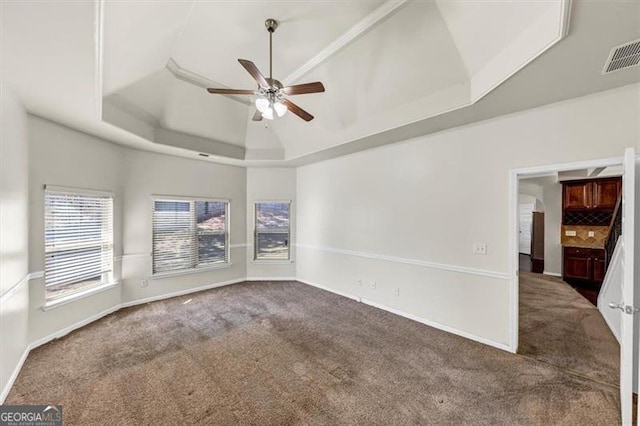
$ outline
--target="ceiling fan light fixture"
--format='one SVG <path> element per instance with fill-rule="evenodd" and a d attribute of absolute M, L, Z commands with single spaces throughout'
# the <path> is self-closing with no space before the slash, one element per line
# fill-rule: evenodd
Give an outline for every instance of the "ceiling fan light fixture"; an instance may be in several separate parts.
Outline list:
<path fill-rule="evenodd" d="M 261 111 L 262 117 L 268 120 L 273 120 L 274 118 L 274 111 L 270 106 L 263 111 Z"/>
<path fill-rule="evenodd" d="M 255 104 L 256 108 L 264 115 L 265 111 L 270 108 L 270 103 L 268 99 L 261 97 L 260 97 L 256 99 Z"/>
<path fill-rule="evenodd" d="M 278 117 L 281 117 L 285 115 L 288 110 L 287 106 L 284 104 L 278 101 L 273 104 L 273 108 L 275 111 Z"/>

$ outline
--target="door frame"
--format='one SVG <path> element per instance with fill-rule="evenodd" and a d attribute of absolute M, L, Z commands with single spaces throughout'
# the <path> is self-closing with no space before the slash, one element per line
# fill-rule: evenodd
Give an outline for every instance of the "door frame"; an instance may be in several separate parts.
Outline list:
<path fill-rule="evenodd" d="M 552 176 L 559 172 L 583 169 L 617 166 L 622 166 L 624 156 L 616 157 L 545 165 L 513 169 L 509 170 L 509 241 L 508 245 L 509 251 L 509 316 L 510 320 L 509 333 L 510 337 L 508 346 L 511 353 L 516 353 L 518 348 L 519 320 L 519 252 L 519 214 L 518 199 L 519 181 L 523 178 L 530 178 Z"/>

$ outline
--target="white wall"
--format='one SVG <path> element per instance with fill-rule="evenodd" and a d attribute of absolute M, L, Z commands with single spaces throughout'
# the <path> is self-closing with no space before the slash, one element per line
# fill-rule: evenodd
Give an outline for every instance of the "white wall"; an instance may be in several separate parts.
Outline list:
<path fill-rule="evenodd" d="M 509 169 L 622 155 L 625 147 L 638 145 L 639 85 L 622 88 L 514 114 L 299 168 L 297 177 L 298 225 L 297 273 L 300 279 L 401 311 L 501 347 L 511 344 L 509 330 Z M 487 243 L 488 255 L 473 255 L 473 243 Z M 369 283 L 376 281 L 375 290 Z"/>
<path fill-rule="evenodd" d="M 246 173 L 244 168 L 228 166 L 140 151 L 122 147 L 37 117 L 29 116 L 30 144 L 30 271 L 35 272 L 44 270 L 43 216 L 44 184 L 110 191 L 114 193 L 114 233 L 115 277 L 121 284 L 110 289 L 46 311 L 41 310 L 45 301 L 44 278 L 38 278 L 30 283 L 30 296 L 29 340 L 34 342 L 128 302 L 153 298 L 206 286 L 243 280 L 246 275 L 245 221 L 246 215 Z M 152 276 L 151 260 L 152 242 L 151 231 L 152 209 L 152 195 L 175 195 L 230 199 L 230 219 L 231 267 L 159 279 L 150 279 L 146 287 L 141 287 L 141 281 Z"/>
<path fill-rule="evenodd" d="M 0 88 L 0 293 L 0 344 L 2 350 L 0 357 L 0 404 L 6 395 L 6 387 L 13 378 L 13 373 L 20 362 L 28 343 L 28 248 L 28 147 L 27 116 L 25 110 L 12 93 L 3 84 Z"/>
<path fill-rule="evenodd" d="M 296 255 L 296 170 L 292 168 L 248 168 L 247 173 L 247 214 L 246 219 L 247 241 L 247 275 L 249 279 L 270 278 L 296 278 L 296 267 L 295 263 Z M 256 201 L 291 201 L 290 220 L 291 235 L 290 240 L 290 261 L 254 261 L 254 234 L 255 212 L 254 205 Z"/>
<path fill-rule="evenodd" d="M 521 205 L 525 204 L 530 204 L 534 206 L 534 210 L 535 212 L 536 200 L 537 200 L 535 196 L 520 193 L 518 196 L 518 204 Z"/>
<path fill-rule="evenodd" d="M 122 251 L 121 231 L 122 227 L 122 192 L 125 154 L 121 147 L 41 118 L 29 116 L 29 143 L 30 232 L 30 272 L 44 271 L 44 185 L 52 185 L 66 187 L 108 191 L 114 193 L 114 255 L 119 255 Z M 115 287 L 103 292 L 45 312 L 41 309 L 45 301 L 44 278 L 37 278 L 30 283 L 30 316 L 29 321 L 30 341 L 36 341 L 57 331 L 120 304 L 120 287 Z M 116 262 L 114 274 L 117 280 L 120 276 L 119 266 Z"/>
<path fill-rule="evenodd" d="M 534 204 L 534 212 L 544 212 L 544 204 L 542 200 L 537 198 L 533 195 L 529 195 L 525 193 L 520 193 L 518 196 L 518 205 L 527 204 Z"/>
<path fill-rule="evenodd" d="M 123 278 L 122 296 L 124 302 L 143 299 L 204 286 L 236 280 L 243 280 L 246 275 L 246 230 L 245 226 L 246 214 L 246 172 L 244 168 L 215 164 L 207 162 L 173 157 L 141 151 L 127 150 L 126 157 L 126 185 L 124 189 L 124 213 L 122 270 Z M 211 271 L 182 275 L 175 277 L 152 278 L 147 287 L 141 287 L 141 281 L 152 276 L 152 195 L 187 196 L 224 199 L 230 200 L 230 259 L 231 267 Z"/>

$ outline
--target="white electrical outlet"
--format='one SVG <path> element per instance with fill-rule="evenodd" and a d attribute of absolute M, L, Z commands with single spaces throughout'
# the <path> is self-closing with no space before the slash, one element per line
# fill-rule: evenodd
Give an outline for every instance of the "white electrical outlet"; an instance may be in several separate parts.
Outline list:
<path fill-rule="evenodd" d="M 378 284 L 374 281 L 375 282 L 371 282 L 371 287 L 372 289 L 376 289 L 377 285 Z"/>
<path fill-rule="evenodd" d="M 399 288 L 395 288 L 394 290 L 394 294 L 397 296 L 401 295 L 400 294 L 400 290 Z"/>
<path fill-rule="evenodd" d="M 565 232 L 565 236 L 576 236 L 577 234 L 575 230 L 566 230 Z"/>
<path fill-rule="evenodd" d="M 141 281 L 141 287 L 143 287 L 143 288 L 148 286 L 148 281 L 149 280 L 145 279 Z"/>
<path fill-rule="evenodd" d="M 588 231 L 588 237 L 595 237 L 595 232 L 593 231 Z"/>
<path fill-rule="evenodd" d="M 474 243 L 473 246 L 473 254 L 482 255 L 486 255 L 487 253 L 487 245 L 483 243 Z"/>

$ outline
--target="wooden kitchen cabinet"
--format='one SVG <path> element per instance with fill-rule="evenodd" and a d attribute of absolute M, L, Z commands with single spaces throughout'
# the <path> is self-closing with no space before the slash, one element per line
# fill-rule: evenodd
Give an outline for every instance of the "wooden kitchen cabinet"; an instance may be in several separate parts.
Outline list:
<path fill-rule="evenodd" d="M 584 280 L 589 280 L 592 273 L 591 272 L 592 269 L 590 255 L 591 249 L 583 249 L 565 248 L 564 259 L 564 267 L 563 276 L 566 278 Z"/>
<path fill-rule="evenodd" d="M 605 271 L 605 251 L 601 249 L 565 247 L 564 252 L 563 279 L 566 281 L 575 280 L 592 282 L 600 285 L 604 279 Z"/>
<path fill-rule="evenodd" d="M 592 192 L 591 183 L 581 181 L 577 182 L 563 183 L 563 209 L 581 210 L 588 209 L 592 202 Z"/>
<path fill-rule="evenodd" d="M 602 255 L 594 255 L 592 262 L 593 272 L 593 281 L 600 283 L 604 282 L 604 278 L 606 271 L 606 265 L 604 255 L 604 250 Z"/>
<path fill-rule="evenodd" d="M 563 182 L 563 210 L 590 210 L 594 209 L 601 210 L 614 210 L 621 191 L 621 177 L 614 177 L 612 178 L 604 178 L 584 180 L 575 180 Z"/>
<path fill-rule="evenodd" d="M 592 182 L 592 194 L 593 194 L 591 206 L 596 209 L 615 209 L 616 204 L 621 190 L 621 178 L 613 178 L 611 179 L 600 179 Z"/>

